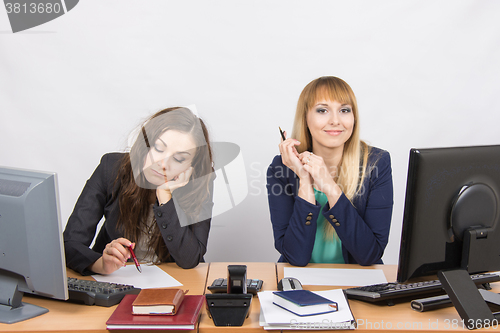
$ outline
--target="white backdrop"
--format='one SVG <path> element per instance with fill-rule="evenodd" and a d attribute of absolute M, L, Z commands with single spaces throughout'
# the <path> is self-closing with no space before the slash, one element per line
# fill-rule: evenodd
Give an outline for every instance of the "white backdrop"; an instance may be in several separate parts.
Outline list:
<path fill-rule="evenodd" d="M 150 114 L 169 106 L 196 104 L 200 116 L 207 122 L 213 140 L 233 142 L 240 146 L 247 173 L 248 195 L 238 206 L 214 218 L 206 261 L 276 261 L 279 256 L 274 247 L 265 186 L 265 170 L 278 150 L 279 137 L 278 126 L 291 132 L 295 107 L 300 91 L 312 79 L 326 74 L 341 77 L 350 84 L 358 98 L 363 139 L 390 152 L 392 157 L 395 198 L 390 241 L 384 256 L 385 263 L 397 264 L 406 181 L 409 148 L 499 144 L 500 30 L 500 1 L 404 1 L 178 1 L 84 0 L 62 17 L 24 32 L 12 34 L 5 10 L 0 8 L 0 165 L 58 172 L 62 216 L 65 223 L 82 188 L 105 152 L 125 150 L 129 132 Z"/>

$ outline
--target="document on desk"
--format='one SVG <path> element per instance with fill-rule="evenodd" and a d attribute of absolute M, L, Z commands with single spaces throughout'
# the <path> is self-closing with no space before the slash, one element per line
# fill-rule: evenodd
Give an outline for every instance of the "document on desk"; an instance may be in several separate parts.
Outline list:
<path fill-rule="evenodd" d="M 141 264 L 142 273 L 139 273 L 134 265 L 127 265 L 108 275 L 91 275 L 97 281 L 132 285 L 137 288 L 145 289 L 150 288 L 158 288 L 182 286 L 182 284 L 160 268 L 155 265 L 151 265 Z"/>
<path fill-rule="evenodd" d="M 335 290 L 315 291 L 315 293 L 328 299 L 337 302 L 338 306 L 338 311 L 324 314 L 305 316 L 298 316 L 274 304 L 273 303 L 273 291 L 265 291 L 258 293 L 259 300 L 261 307 L 259 322 L 264 329 L 269 330 L 297 329 L 314 330 L 355 329 L 355 321 L 347 300 L 344 293 L 340 288 Z"/>
<path fill-rule="evenodd" d="M 344 269 L 322 268 L 310 268 L 288 267 L 284 267 L 284 277 L 293 277 L 298 279 L 302 285 L 319 285 L 342 286 L 363 286 L 383 283 L 387 283 L 387 280 L 382 270 L 378 269 Z"/>

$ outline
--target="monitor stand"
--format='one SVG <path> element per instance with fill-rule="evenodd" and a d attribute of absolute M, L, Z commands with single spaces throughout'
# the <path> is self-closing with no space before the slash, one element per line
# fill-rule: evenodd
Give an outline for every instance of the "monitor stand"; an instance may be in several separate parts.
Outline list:
<path fill-rule="evenodd" d="M 486 302 L 500 305 L 500 295 L 486 290 L 479 290 L 475 284 L 471 279 L 468 272 L 472 272 L 485 271 L 492 267 L 498 267 L 498 263 L 490 263 L 486 262 L 483 253 L 490 250 L 489 245 L 498 243 L 487 237 L 492 238 L 491 228 L 472 227 L 465 231 L 464 235 L 462 259 L 462 269 L 451 270 L 447 271 L 439 271 L 438 276 L 442 285 L 463 321 L 463 326 L 469 329 L 474 329 L 492 325 L 497 322 L 500 317 L 493 314 Z"/>
<path fill-rule="evenodd" d="M 495 317 L 488 306 L 486 300 L 492 301 L 500 306 L 500 295 L 485 290 L 480 292 L 477 287 L 471 279 L 467 271 L 460 269 L 459 270 L 443 271 L 437 273 L 442 285 L 463 321 L 464 327 L 471 329 L 482 328 L 489 324 L 490 328 L 496 321 Z M 486 294 L 484 299 L 482 293 Z"/>
<path fill-rule="evenodd" d="M 21 302 L 24 293 L 18 290 L 17 279 L 0 275 L 0 323 L 11 324 L 38 316 L 48 312 L 48 309 L 35 305 L 24 303 Z"/>

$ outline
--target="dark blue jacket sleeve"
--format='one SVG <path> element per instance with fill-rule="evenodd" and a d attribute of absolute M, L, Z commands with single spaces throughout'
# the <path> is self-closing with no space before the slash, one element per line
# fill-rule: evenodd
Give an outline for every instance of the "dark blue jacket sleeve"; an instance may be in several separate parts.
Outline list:
<path fill-rule="evenodd" d="M 310 260 L 314 244 L 316 229 L 316 221 L 320 212 L 320 206 L 312 204 L 301 198 L 296 195 L 298 184 L 298 179 L 293 172 L 282 163 L 281 156 L 276 156 L 269 168 L 267 172 L 267 187 L 270 212 L 275 241 L 275 247 L 282 256 L 281 261 L 285 261 L 297 266 L 306 266 Z"/>
<path fill-rule="evenodd" d="M 344 258 L 347 263 L 357 263 L 363 265 L 370 265 L 376 263 L 382 263 L 381 258 L 388 241 L 393 205 L 393 190 L 392 173 L 389 152 L 381 151 L 379 156 L 375 156 L 375 164 L 371 164 L 358 196 L 351 203 L 344 194 L 330 210 L 324 212 L 324 216 L 334 227 L 342 242 Z"/>
<path fill-rule="evenodd" d="M 389 153 L 373 147 L 369 162 L 368 173 L 362 185 L 360 193 L 352 202 L 343 194 L 333 208 L 325 207 L 325 211 L 320 212 L 320 205 L 310 203 L 297 196 L 299 179 L 295 174 L 282 163 L 281 156 L 276 156 L 267 171 L 267 186 L 269 206 L 275 241 L 275 248 L 282 254 L 280 261 L 285 261 L 297 266 L 304 266 L 309 263 L 314 244 L 318 214 L 323 214 L 328 221 L 334 226 L 342 242 L 344 261 L 348 263 L 358 263 L 362 265 L 370 265 L 376 263 L 382 263 L 381 258 L 388 241 L 393 202 L 392 176 Z"/>

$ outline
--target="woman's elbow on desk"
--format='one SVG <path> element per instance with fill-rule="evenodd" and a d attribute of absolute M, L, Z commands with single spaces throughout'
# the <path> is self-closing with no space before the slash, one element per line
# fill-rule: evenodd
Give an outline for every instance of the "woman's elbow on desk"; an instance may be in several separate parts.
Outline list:
<path fill-rule="evenodd" d="M 357 264 L 361 265 L 362 266 L 370 266 L 376 264 L 380 264 L 381 262 L 381 258 L 383 254 L 383 250 L 381 254 L 377 253 L 376 255 L 370 255 L 359 258 L 355 258 Z"/>
<path fill-rule="evenodd" d="M 293 257 L 288 256 L 283 254 L 280 259 L 280 261 L 289 263 L 290 264 L 294 266 L 303 267 L 307 266 L 310 261 L 310 257 L 305 257 L 305 256 L 301 258 Z"/>
<path fill-rule="evenodd" d="M 194 262 L 196 263 L 191 263 L 187 264 L 183 263 L 177 263 L 178 266 L 184 269 L 190 269 L 194 268 L 198 266 L 199 262 Z"/>
<path fill-rule="evenodd" d="M 204 262 L 203 256 L 192 256 L 194 257 L 184 258 L 173 258 L 176 264 L 180 267 L 184 269 L 188 269 L 195 268 L 200 262 Z"/>
<path fill-rule="evenodd" d="M 288 263 L 294 266 L 300 267 L 304 267 L 308 265 L 306 264 L 309 264 L 309 262 L 290 262 Z"/>
<path fill-rule="evenodd" d="M 358 264 L 361 266 L 370 266 L 376 264 L 376 262 L 368 261 L 364 262 L 359 262 Z"/>

